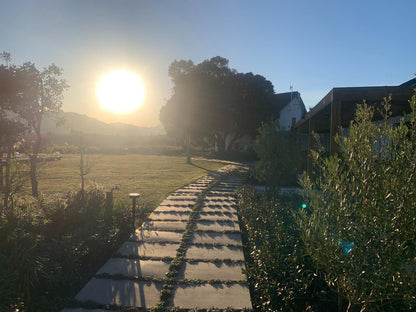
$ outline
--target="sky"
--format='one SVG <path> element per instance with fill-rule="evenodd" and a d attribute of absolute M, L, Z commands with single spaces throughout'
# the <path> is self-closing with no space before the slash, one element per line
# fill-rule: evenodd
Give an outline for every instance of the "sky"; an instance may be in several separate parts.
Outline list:
<path fill-rule="evenodd" d="M 416 42 L 415 37 L 416 13 L 416 0 L 385 1 L 381 0 L 326 0 L 272 0 L 268 1 L 224 0 L 53 0 L 1 0 L 0 5 L 0 51 L 10 52 L 16 66 L 30 60 L 40 69 L 54 63 L 64 70 L 63 77 L 71 87 L 64 93 L 63 110 L 87 115 L 105 122 L 122 122 L 142 126 L 154 126 L 159 124 L 159 111 L 170 97 L 173 86 L 168 76 L 168 67 L 174 60 L 189 59 L 196 63 L 217 56 L 228 58 L 230 67 L 240 72 L 252 72 L 263 76 L 272 82 L 276 93 L 289 92 L 291 86 L 300 93 L 307 109 L 313 107 L 334 87 L 398 85 L 413 78 L 416 71 Z M 96 85 L 103 75 L 114 70 L 128 70 L 141 76 L 146 92 L 144 101 L 140 108 L 127 114 L 115 114 L 101 109 L 96 96 Z"/>

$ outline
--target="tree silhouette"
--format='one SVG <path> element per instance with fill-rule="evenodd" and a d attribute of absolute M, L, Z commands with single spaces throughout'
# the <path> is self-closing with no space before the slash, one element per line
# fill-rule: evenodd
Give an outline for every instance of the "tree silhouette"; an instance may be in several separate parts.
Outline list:
<path fill-rule="evenodd" d="M 195 141 L 207 136 L 214 138 L 220 152 L 225 152 L 225 139 L 227 134 L 232 133 L 239 135 L 255 135 L 262 121 L 267 120 L 272 112 L 272 104 L 274 92 L 273 84 L 262 76 L 249 73 L 239 73 L 235 70 L 229 68 L 227 59 L 217 56 L 196 65 L 190 60 L 174 61 L 169 68 L 169 75 L 174 85 L 172 95 L 160 112 L 160 119 L 168 134 L 185 141 L 192 139 Z"/>

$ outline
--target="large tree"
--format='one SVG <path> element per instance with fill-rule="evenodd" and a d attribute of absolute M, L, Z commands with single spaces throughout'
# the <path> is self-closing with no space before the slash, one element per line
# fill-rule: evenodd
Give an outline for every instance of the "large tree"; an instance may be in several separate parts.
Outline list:
<path fill-rule="evenodd" d="M 262 76 L 249 73 L 239 73 L 235 70 L 229 68 L 227 59 L 217 56 L 196 65 L 191 61 L 174 61 L 169 68 L 169 75 L 174 85 L 172 95 L 160 112 L 160 120 L 169 134 L 188 142 L 192 139 L 200 139 L 206 136 L 214 137 L 220 151 L 225 151 L 225 138 L 227 134 L 232 133 L 239 135 L 249 134 L 254 136 L 262 121 L 266 121 L 272 110 L 272 99 L 274 92 L 273 85 Z"/>
<path fill-rule="evenodd" d="M 41 130 L 42 118 L 46 112 L 56 112 L 61 111 L 63 95 L 68 86 L 65 80 L 61 78 L 63 70 L 54 64 L 52 64 L 40 71 L 35 67 L 33 63 L 27 62 L 20 67 L 20 72 L 25 83 L 23 92 L 18 100 L 22 102 L 20 113 L 22 117 L 26 120 L 31 131 L 32 137 L 29 145 L 30 149 L 30 175 L 32 191 L 32 196 L 38 197 L 37 166 L 38 156 L 41 146 Z"/>
<path fill-rule="evenodd" d="M 14 126 L 18 122 L 28 130 L 25 136 L 25 141 L 30 157 L 30 176 L 33 196 L 38 197 L 38 184 L 36 175 L 38 155 L 41 147 L 41 125 L 43 115 L 47 112 L 53 112 L 60 111 L 62 105 L 63 93 L 68 87 L 66 81 L 61 78 L 63 70 L 54 64 L 52 64 L 40 71 L 35 66 L 33 63 L 27 62 L 20 66 L 9 65 L 10 59 L 10 55 L 3 52 L 2 57 L 8 64 L 1 66 L 0 71 L 5 74 L 0 76 L 8 83 L 4 90 L 0 90 L 3 95 L 1 116 L 10 122 L 10 116 L 14 116 L 15 121 Z M 20 133 L 13 133 L 16 140 Z M 24 130 L 23 127 L 14 127 L 18 130 Z M 7 146 L 11 146 L 13 142 L 9 142 Z M 9 116 L 5 116 L 6 111 Z"/>

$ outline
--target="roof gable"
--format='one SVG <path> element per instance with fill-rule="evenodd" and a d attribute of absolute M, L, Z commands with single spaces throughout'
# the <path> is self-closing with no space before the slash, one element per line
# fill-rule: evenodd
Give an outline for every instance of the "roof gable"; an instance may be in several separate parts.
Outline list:
<path fill-rule="evenodd" d="M 281 110 L 285 107 L 291 102 L 293 98 L 298 98 L 299 100 L 299 104 L 302 112 L 302 116 L 306 114 L 306 109 L 303 101 L 298 91 L 294 91 L 292 92 L 288 92 L 275 94 L 274 99 L 275 99 L 273 104 L 274 108 L 274 112 L 276 116 L 278 116 Z"/>

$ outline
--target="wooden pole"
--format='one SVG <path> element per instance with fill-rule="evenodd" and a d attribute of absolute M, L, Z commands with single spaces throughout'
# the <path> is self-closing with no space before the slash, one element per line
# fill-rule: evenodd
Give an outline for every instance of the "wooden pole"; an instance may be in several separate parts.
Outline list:
<path fill-rule="evenodd" d="M 339 147 L 337 143 L 335 141 L 335 137 L 339 132 L 341 125 L 341 117 L 342 111 L 341 113 L 342 108 L 341 101 L 337 100 L 338 101 L 332 101 L 331 104 L 331 110 L 330 131 L 330 155 L 334 155 L 334 154 L 338 153 Z"/>
<path fill-rule="evenodd" d="M 307 173 L 310 175 L 312 171 L 312 159 L 310 154 L 312 149 L 313 149 L 314 141 L 313 133 L 315 130 L 315 122 L 313 118 L 314 117 L 311 117 L 308 122 L 308 138 L 307 157 Z"/>
<path fill-rule="evenodd" d="M 130 193 L 129 196 L 132 200 L 132 228 L 133 234 L 135 231 L 135 211 L 136 201 L 140 196 L 140 194 L 138 193 Z"/>

